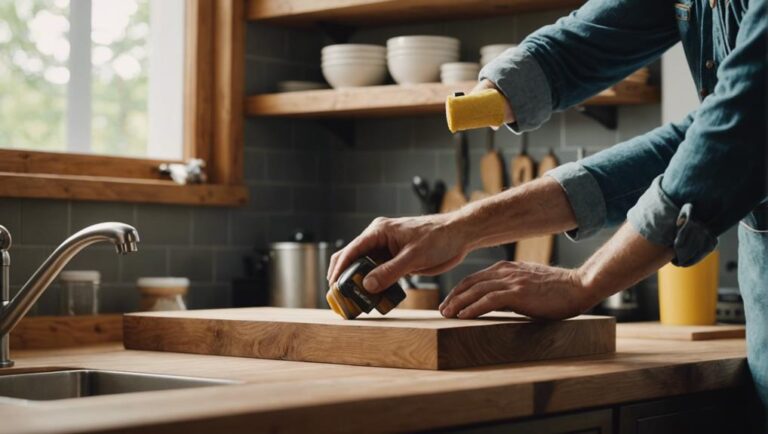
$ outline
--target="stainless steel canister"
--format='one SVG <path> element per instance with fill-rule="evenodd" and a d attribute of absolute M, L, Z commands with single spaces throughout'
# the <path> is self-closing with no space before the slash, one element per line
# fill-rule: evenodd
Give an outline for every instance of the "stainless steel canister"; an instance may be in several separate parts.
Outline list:
<path fill-rule="evenodd" d="M 318 247 L 316 243 L 287 242 L 279 242 L 270 244 L 270 305 L 278 307 L 301 308 L 318 308 L 318 294 L 322 289 L 318 286 L 320 279 L 318 267 L 319 263 L 318 254 Z"/>

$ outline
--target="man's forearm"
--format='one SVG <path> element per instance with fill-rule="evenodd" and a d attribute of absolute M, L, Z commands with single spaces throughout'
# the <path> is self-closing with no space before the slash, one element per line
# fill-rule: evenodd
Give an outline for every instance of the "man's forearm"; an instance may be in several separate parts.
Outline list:
<path fill-rule="evenodd" d="M 614 236 L 586 261 L 574 274 L 586 291 L 582 311 L 588 309 L 610 295 L 627 288 L 648 277 L 671 260 L 673 256 L 673 252 L 671 248 L 652 243 L 644 238 L 629 224 L 624 224 Z"/>
<path fill-rule="evenodd" d="M 546 176 L 469 205 L 455 212 L 454 224 L 461 230 L 468 241 L 470 249 L 494 246 L 526 238 L 570 230 L 576 228 L 576 220 L 567 197 L 561 186 L 553 179 Z"/>

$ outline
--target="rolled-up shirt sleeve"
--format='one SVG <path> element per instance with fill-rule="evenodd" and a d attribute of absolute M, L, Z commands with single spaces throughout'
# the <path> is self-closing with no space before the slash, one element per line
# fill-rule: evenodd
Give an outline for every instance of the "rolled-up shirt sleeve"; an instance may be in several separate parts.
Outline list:
<path fill-rule="evenodd" d="M 565 234 L 575 242 L 584 239 L 596 233 L 604 228 L 617 225 L 625 221 L 628 210 L 634 206 L 640 197 L 649 187 L 654 179 L 665 170 L 695 116 L 691 114 L 679 122 L 666 124 L 645 134 L 619 144 L 576 162 L 567 163 L 546 173 L 557 181 L 565 192 L 576 218 L 577 228 Z"/>
<path fill-rule="evenodd" d="M 765 1 L 752 4 L 742 20 L 733 51 L 724 60 L 717 71 L 718 81 L 713 93 L 703 101 L 681 143 L 663 174 L 657 178 L 627 215 L 628 221 L 641 235 L 653 242 L 672 247 L 675 253 L 674 263 L 681 266 L 693 265 L 715 248 L 718 236 L 757 206 L 766 197 L 766 147 L 768 143 L 766 135 L 766 61 L 768 29 L 767 5 Z"/>
<path fill-rule="evenodd" d="M 603 0 L 589 0 L 580 8 L 552 25 L 546 26 L 529 35 L 518 47 L 508 50 L 485 66 L 480 72 L 479 79 L 489 79 L 509 101 L 515 115 L 515 123 L 508 126 L 517 133 L 537 128 L 551 117 L 552 112 L 567 109 L 600 92 L 661 55 L 665 50 L 679 40 L 676 24 L 667 3 L 663 1 L 629 0 L 618 2 Z"/>

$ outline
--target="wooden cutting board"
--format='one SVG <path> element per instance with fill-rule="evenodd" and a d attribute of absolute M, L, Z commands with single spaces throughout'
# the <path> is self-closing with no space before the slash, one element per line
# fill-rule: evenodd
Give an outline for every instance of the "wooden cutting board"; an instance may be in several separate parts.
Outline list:
<path fill-rule="evenodd" d="M 136 313 L 124 315 L 124 344 L 127 349 L 176 352 L 357 365 L 436 370 L 607 353 L 615 352 L 615 320 L 610 317 L 583 316 L 558 322 L 534 322 L 529 319 L 512 313 L 496 312 L 476 320 L 445 319 L 435 310 L 394 310 L 386 316 L 370 315 L 354 320 L 343 320 L 330 310 L 273 308 L 240 308 L 234 309 Z"/>
<path fill-rule="evenodd" d="M 689 326 L 663 325 L 658 322 L 637 322 L 635 323 L 622 323 L 617 328 L 617 336 L 623 338 L 637 338 L 671 340 L 679 340 L 692 341 L 726 339 L 741 339 L 745 337 L 745 326 L 734 324 L 722 324 L 707 326 Z"/>

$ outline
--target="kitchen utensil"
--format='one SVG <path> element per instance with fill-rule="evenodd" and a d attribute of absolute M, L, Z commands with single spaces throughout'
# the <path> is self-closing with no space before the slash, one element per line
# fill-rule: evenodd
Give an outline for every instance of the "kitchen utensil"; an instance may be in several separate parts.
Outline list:
<path fill-rule="evenodd" d="M 462 92 L 457 92 L 447 98 L 446 103 L 446 119 L 449 130 L 454 133 L 465 130 L 493 126 L 499 126 L 503 124 L 504 120 L 504 109 L 506 101 L 503 95 L 495 89 L 488 89 L 467 95 Z"/>
<path fill-rule="evenodd" d="M 428 183 L 424 179 L 419 176 L 414 176 L 412 182 L 412 186 L 415 193 L 419 199 L 422 206 L 423 212 L 428 214 L 432 212 L 430 202 L 430 189 Z"/>
<path fill-rule="evenodd" d="M 715 250 L 694 266 L 688 267 L 678 267 L 670 263 L 659 270 L 658 279 L 660 322 L 667 325 L 711 325 L 715 323 L 718 285 L 719 253 Z"/>
<path fill-rule="evenodd" d="M 161 311 L 186 310 L 186 306 L 183 297 L 187 294 L 190 282 L 188 278 L 176 277 L 142 277 L 137 280 L 137 287 L 141 295 L 140 305 L 140 309 L 144 311 Z"/>
<path fill-rule="evenodd" d="M 468 172 L 468 145 L 465 133 L 458 133 L 454 135 L 456 159 L 456 184 L 445 192 L 440 209 L 442 213 L 453 211 L 461 208 L 468 202 L 465 195 Z"/>
<path fill-rule="evenodd" d="M 554 236 L 550 234 L 526 239 L 518 241 L 515 251 L 515 261 L 530 262 L 542 264 L 550 264 L 554 248 Z M 542 177 L 548 171 L 558 166 L 558 161 L 550 149 L 550 152 L 543 158 L 539 164 L 537 173 L 538 177 Z M 521 161 L 518 165 L 518 172 L 512 176 L 517 176 L 518 185 L 529 180 L 528 170 L 532 170 L 533 162 L 527 155 L 523 156 L 529 161 Z M 523 137 L 523 147 L 521 153 L 525 155 L 527 147 L 527 139 L 525 135 Z"/>
<path fill-rule="evenodd" d="M 490 195 L 500 193 L 504 188 L 504 172 L 503 161 L 500 154 L 494 145 L 495 131 L 489 128 L 487 134 L 486 154 L 481 158 L 481 178 L 483 186 L 483 190 Z"/>
<path fill-rule="evenodd" d="M 400 285 L 396 283 L 379 293 L 374 294 L 367 292 L 363 286 L 363 280 L 377 265 L 370 257 L 363 257 L 355 261 L 342 273 L 337 282 L 333 284 L 326 294 L 326 299 L 332 310 L 344 319 L 354 319 L 362 313 L 370 313 L 374 308 L 380 313 L 384 315 L 388 313 L 398 305 L 406 296 Z"/>
<path fill-rule="evenodd" d="M 480 167 L 481 179 L 483 186 L 483 190 L 473 192 L 470 200 L 475 201 L 480 200 L 502 191 L 504 186 L 504 172 L 503 162 L 499 153 L 495 148 L 494 143 L 495 131 L 489 128 L 487 131 L 486 154 L 482 157 Z"/>
<path fill-rule="evenodd" d="M 124 318 L 124 345 L 129 350 L 167 351 L 218 355 L 373 366 L 437 370 L 516 362 L 543 360 L 614 352 L 616 326 L 612 317 L 581 316 L 562 321 L 536 321 L 513 313 L 495 312 L 475 320 L 445 319 L 437 311 L 396 309 L 385 316 L 376 313 L 353 321 L 344 320 L 327 310 L 263 308 L 180 311 L 126 314 Z"/>
<path fill-rule="evenodd" d="M 99 271 L 93 270 L 66 270 L 59 273 L 59 279 L 61 283 L 60 302 L 60 315 L 95 315 L 99 313 L 99 296 L 100 275 Z"/>
<path fill-rule="evenodd" d="M 441 180 L 437 180 L 430 194 L 429 204 L 431 213 L 435 213 L 440 212 L 440 208 L 445 195 L 446 189 L 445 183 Z"/>
<path fill-rule="evenodd" d="M 665 325 L 658 322 L 631 322 L 622 324 L 617 327 L 617 337 L 624 338 L 656 339 L 667 340 L 699 341 L 704 340 L 731 339 L 741 339 L 745 337 L 745 325 L 715 325 L 701 326 Z"/>
<path fill-rule="evenodd" d="M 534 163 L 530 156 L 527 154 L 528 142 L 528 134 L 524 133 L 521 137 L 522 144 L 521 145 L 521 152 L 513 160 L 510 167 L 511 184 L 513 187 L 518 186 L 533 179 L 534 177 Z"/>

